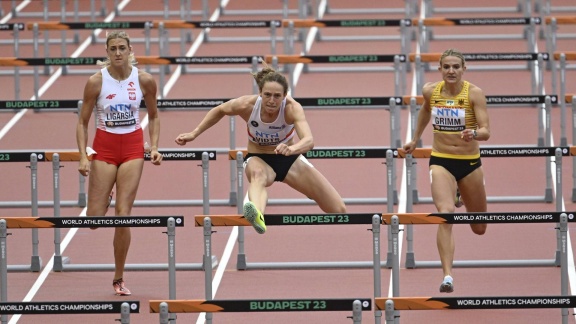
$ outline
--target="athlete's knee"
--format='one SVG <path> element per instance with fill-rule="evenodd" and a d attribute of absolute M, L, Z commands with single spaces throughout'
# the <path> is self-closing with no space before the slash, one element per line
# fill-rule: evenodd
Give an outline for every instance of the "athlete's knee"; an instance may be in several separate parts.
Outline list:
<path fill-rule="evenodd" d="M 267 175 L 266 171 L 262 168 L 252 168 L 249 173 L 248 175 L 251 183 L 258 183 L 258 182 L 262 183 L 266 183 L 267 181 Z"/>
<path fill-rule="evenodd" d="M 478 235 L 484 235 L 487 229 L 487 224 L 472 224 L 470 225 L 473 232 Z"/>
<path fill-rule="evenodd" d="M 339 201 L 331 202 L 328 204 L 320 204 L 322 210 L 327 213 L 346 213 L 347 211 L 346 206 L 342 200 Z"/>
<path fill-rule="evenodd" d="M 335 207 L 337 211 L 335 212 L 338 213 L 346 213 L 347 211 L 345 203 L 343 201 L 339 201 L 336 205 Z"/>

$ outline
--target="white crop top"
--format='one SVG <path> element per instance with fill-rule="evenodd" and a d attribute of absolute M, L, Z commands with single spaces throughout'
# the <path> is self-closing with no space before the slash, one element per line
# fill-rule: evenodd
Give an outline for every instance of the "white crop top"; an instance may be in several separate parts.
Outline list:
<path fill-rule="evenodd" d="M 119 81 L 111 77 L 106 67 L 101 70 L 102 76 L 102 87 L 96 103 L 96 108 L 97 128 L 115 134 L 127 134 L 141 128 L 139 116 L 139 109 L 143 96 L 139 83 L 138 69 L 133 66 L 130 75 L 126 80 Z"/>
<path fill-rule="evenodd" d="M 285 113 L 286 99 L 283 100 L 279 109 L 279 113 L 277 119 L 271 123 L 262 122 L 261 118 L 260 118 L 262 98 L 259 96 L 255 104 L 252 112 L 247 124 L 248 136 L 250 141 L 256 144 L 264 146 L 275 146 L 279 144 L 288 142 L 294 135 L 294 124 L 287 124 L 285 120 Z"/>

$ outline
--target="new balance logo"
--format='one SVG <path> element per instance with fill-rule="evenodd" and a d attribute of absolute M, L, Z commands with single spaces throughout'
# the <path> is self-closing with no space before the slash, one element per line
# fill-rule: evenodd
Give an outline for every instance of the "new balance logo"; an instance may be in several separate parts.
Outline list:
<path fill-rule="evenodd" d="M 112 99 L 117 95 L 115 94 L 108 94 L 110 95 L 106 96 L 106 99 Z"/>

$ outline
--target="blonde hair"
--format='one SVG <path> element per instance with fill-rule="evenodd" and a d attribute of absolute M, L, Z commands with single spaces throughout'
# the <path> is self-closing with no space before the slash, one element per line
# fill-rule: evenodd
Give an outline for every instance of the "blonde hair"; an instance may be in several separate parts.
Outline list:
<path fill-rule="evenodd" d="M 276 82 L 283 86 L 284 90 L 284 96 L 288 93 L 289 86 L 285 76 L 280 73 L 276 71 L 271 67 L 264 61 L 261 63 L 265 66 L 261 70 L 257 72 L 251 73 L 255 80 L 257 84 L 260 91 L 262 91 L 264 84 L 268 82 Z"/>
<path fill-rule="evenodd" d="M 444 51 L 440 58 L 439 63 L 441 65 L 442 65 L 442 61 L 445 57 L 450 56 L 452 56 L 460 58 L 462 62 L 462 65 L 464 68 L 465 64 L 465 59 L 462 53 L 459 51 L 455 49 L 449 49 L 445 51 Z"/>
<path fill-rule="evenodd" d="M 125 31 L 113 31 L 108 33 L 107 32 L 106 44 L 106 48 L 108 48 L 109 41 L 113 39 L 118 39 L 118 38 L 126 40 L 128 46 L 130 47 L 130 39 L 128 35 Z M 97 61 L 97 65 L 102 66 L 100 67 L 105 67 L 109 66 L 111 63 L 109 56 L 104 61 L 100 60 Z M 135 58 L 135 56 L 133 52 L 132 51 L 129 55 L 130 64 L 135 65 L 138 63 Z"/>

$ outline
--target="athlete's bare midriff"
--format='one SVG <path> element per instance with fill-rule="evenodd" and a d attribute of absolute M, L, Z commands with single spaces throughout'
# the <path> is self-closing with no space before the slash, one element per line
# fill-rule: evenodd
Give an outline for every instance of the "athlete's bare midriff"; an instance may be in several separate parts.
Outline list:
<path fill-rule="evenodd" d="M 466 142 L 461 139 L 459 134 L 434 133 L 434 138 L 432 148 L 433 151 L 441 153 L 457 155 L 474 155 L 479 153 L 479 145 L 477 141 Z"/>

